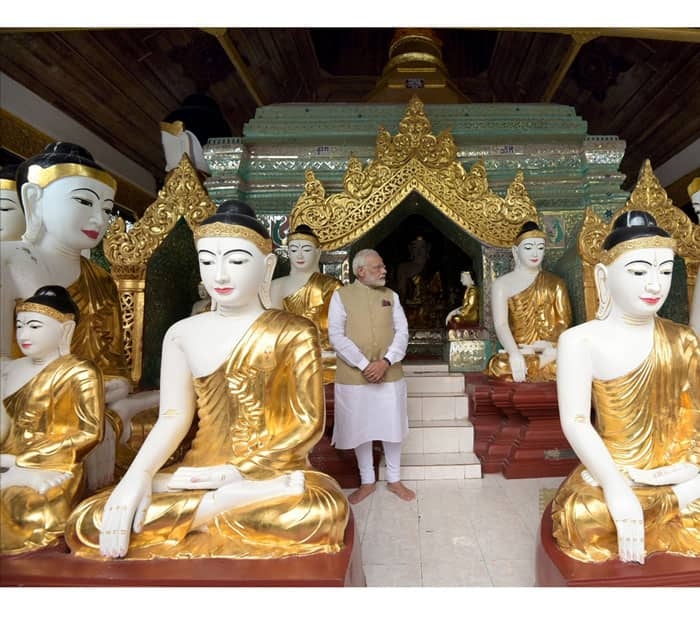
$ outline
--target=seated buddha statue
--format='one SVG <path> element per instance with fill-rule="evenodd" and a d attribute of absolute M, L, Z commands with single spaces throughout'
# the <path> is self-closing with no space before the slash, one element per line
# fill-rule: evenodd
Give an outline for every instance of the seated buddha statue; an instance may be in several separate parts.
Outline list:
<path fill-rule="evenodd" d="M 555 275 L 541 269 L 545 251 L 545 233 L 531 220 L 524 224 L 515 240 L 512 251 L 515 262 L 514 270 L 496 279 L 492 287 L 491 303 L 495 332 L 503 349 L 491 357 L 486 369 L 488 376 L 516 382 L 529 381 L 533 382 L 552 381 L 556 379 L 556 343 L 559 335 L 572 324 L 572 310 L 565 283 Z"/>
<path fill-rule="evenodd" d="M 27 222 L 27 228 L 20 241 L 4 242 L 2 249 L 2 292 L 0 306 L 0 355 L 7 357 L 19 354 L 19 350 L 12 348 L 12 325 L 16 300 L 30 297 L 38 287 L 51 284 L 65 286 L 81 313 L 72 339 L 71 350 L 77 357 L 93 361 L 102 372 L 105 380 L 105 395 L 109 410 L 103 443 L 87 458 L 89 485 L 94 488 L 109 484 L 113 477 L 117 438 L 134 413 L 157 404 L 157 391 L 130 395 L 129 371 L 123 349 L 119 298 L 115 283 L 107 271 L 80 253 L 99 244 L 107 229 L 107 212 L 113 208 L 116 185 L 114 178 L 96 163 L 89 152 L 77 145 L 55 141 L 42 152 L 19 165 L 17 172 L 17 187 Z"/>
<path fill-rule="evenodd" d="M 449 313 L 446 318 L 445 325 L 451 329 L 462 329 L 479 325 L 479 299 L 478 290 L 469 271 L 463 271 L 460 276 L 460 280 L 465 289 L 462 305 Z"/>
<path fill-rule="evenodd" d="M 234 557 L 269 558 L 340 550 L 349 513 L 346 498 L 334 479 L 312 469 L 307 456 L 322 435 L 324 427 L 324 399 L 320 342 L 316 326 L 309 320 L 281 310 L 264 308 L 258 296 L 268 290 L 276 262 L 269 233 L 246 204 L 227 200 L 194 231 L 202 281 L 218 307 L 176 322 L 167 332 L 163 340 L 159 418 L 118 486 L 87 499 L 75 509 L 66 527 L 66 541 L 73 552 L 80 557 L 173 558 Z M 188 431 L 196 411 L 198 418 L 197 432 L 182 463 L 160 469 Z"/>
<path fill-rule="evenodd" d="M 430 264 L 430 253 L 431 245 L 422 235 L 418 235 L 408 245 L 410 259 L 399 264 L 397 271 L 398 292 L 404 305 L 408 322 L 411 328 L 428 328 L 439 327 L 443 321 L 439 312 L 444 304 L 442 282 L 439 271 L 435 271 Z"/>
<path fill-rule="evenodd" d="M 16 179 L 16 175 L 17 165 L 12 166 L 7 166 L 0 169 L 0 241 L 15 241 L 20 239 L 26 228 L 26 223 L 17 192 Z"/>
<path fill-rule="evenodd" d="M 62 537 L 68 517 L 81 498 L 85 485 L 85 457 L 100 441 L 104 424 L 104 386 L 101 372 L 91 360 L 81 359 L 70 353 L 70 341 L 81 314 L 63 286 L 45 286 L 17 306 L 16 337 L 24 357 L 2 363 L 2 384 L 3 398 L 0 410 L 0 555 L 13 555 L 36 550 L 55 544 Z"/>
<path fill-rule="evenodd" d="M 697 277 L 691 307 L 689 324 L 700 335 L 700 277 Z M 688 192 L 695 212 L 700 222 L 700 177 L 696 177 L 692 181 L 688 188 Z"/>
<path fill-rule="evenodd" d="M 646 556 L 657 551 L 700 558 L 700 450 L 700 342 L 693 329 L 656 316 L 670 291 L 674 257 L 674 242 L 647 212 L 632 210 L 621 215 L 604 241 L 600 261 L 593 269 L 600 303 L 595 319 L 565 331 L 559 339 L 557 378 L 558 402 L 563 431 L 581 462 L 560 487 L 552 504 L 553 535 L 564 554 L 583 562 L 600 562 L 617 558 L 625 562 L 644 563 Z M 591 422 L 591 395 L 596 412 L 595 428 Z"/>
<path fill-rule="evenodd" d="M 328 338 L 328 311 L 332 293 L 343 284 L 338 279 L 320 272 L 319 260 L 322 252 L 318 238 L 308 226 L 300 225 L 288 235 L 287 240 L 290 265 L 290 274 L 273 280 L 270 291 L 272 306 L 305 317 L 313 321 L 319 332 L 323 357 L 324 371 L 324 383 L 334 382 L 336 356 Z"/>

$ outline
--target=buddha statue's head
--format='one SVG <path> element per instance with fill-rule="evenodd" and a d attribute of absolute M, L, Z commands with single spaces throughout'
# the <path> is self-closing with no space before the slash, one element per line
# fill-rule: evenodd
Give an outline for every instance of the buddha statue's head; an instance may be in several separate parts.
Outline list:
<path fill-rule="evenodd" d="M 287 238 L 289 260 L 293 268 L 299 271 L 304 272 L 317 271 L 319 268 L 319 262 L 322 251 L 320 246 L 320 242 L 317 237 L 309 226 L 302 224 L 290 232 Z"/>
<path fill-rule="evenodd" d="M 694 210 L 699 220 L 700 220 L 700 176 L 693 179 L 688 187 L 688 193 Z"/>
<path fill-rule="evenodd" d="M 253 210 L 245 203 L 235 200 L 223 202 L 214 215 L 204 220 L 194 231 L 202 283 L 218 310 L 230 310 L 250 306 L 259 298 L 265 309 L 270 306 L 269 289 L 277 258 L 272 252 L 273 244 L 268 231 L 257 218 Z"/>
<path fill-rule="evenodd" d="M 161 140 L 166 162 L 165 171 L 169 172 L 179 164 L 183 154 L 187 153 L 192 163 L 198 170 L 208 174 L 209 168 L 204 158 L 203 148 L 211 137 L 231 137 L 231 131 L 218 106 L 214 100 L 204 94 L 194 94 L 185 98 L 181 106 L 167 115 L 161 123 Z"/>
<path fill-rule="evenodd" d="M 63 286 L 48 285 L 40 288 L 29 298 L 20 303 L 16 309 L 16 339 L 21 350 L 24 355 L 38 361 L 61 355 L 69 354 L 72 337 L 79 318 L 79 309 Z"/>
<path fill-rule="evenodd" d="M 430 243 L 421 235 L 417 235 L 409 244 L 409 251 L 411 260 L 420 264 L 424 264 L 428 260 L 430 252 Z"/>
<path fill-rule="evenodd" d="M 92 248 L 100 243 L 108 227 L 107 212 L 112 211 L 117 186 L 114 178 L 95 162 L 91 154 L 79 145 L 65 142 L 55 142 L 48 145 L 43 152 L 21 163 L 17 171 L 17 186 L 28 227 L 22 239 L 32 243 L 39 243 L 48 238 L 53 246 L 76 252 Z"/>
<path fill-rule="evenodd" d="M 463 286 L 468 287 L 473 286 L 474 282 L 470 271 L 462 271 L 460 277 L 460 281 Z"/>
<path fill-rule="evenodd" d="M 622 214 L 615 220 L 611 231 L 603 243 L 600 263 L 595 266 L 595 278 L 599 301 L 599 307 L 595 317 L 599 319 L 606 319 L 614 307 L 630 318 L 644 320 L 656 314 L 663 305 L 670 291 L 673 267 L 675 242 L 668 233 L 659 227 L 651 214 L 640 210 L 632 210 Z"/>
<path fill-rule="evenodd" d="M 524 223 L 515 239 L 512 251 L 516 268 L 533 271 L 540 270 L 545 252 L 545 241 L 546 235 L 535 222 L 529 221 Z"/>
<path fill-rule="evenodd" d="M 14 241 L 19 240 L 24 233 L 26 228 L 26 224 L 23 211 L 20 203 L 17 190 L 16 177 L 17 165 L 3 167 L 0 171 L 0 241 Z"/>

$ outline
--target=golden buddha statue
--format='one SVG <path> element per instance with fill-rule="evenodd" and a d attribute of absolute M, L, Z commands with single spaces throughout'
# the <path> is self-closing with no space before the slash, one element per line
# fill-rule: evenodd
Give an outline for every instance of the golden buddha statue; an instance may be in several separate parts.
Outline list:
<path fill-rule="evenodd" d="M 334 380 L 336 361 L 335 353 L 328 339 L 328 311 L 331 297 L 336 289 L 343 285 L 338 279 L 320 272 L 319 261 L 322 252 L 318 238 L 308 226 L 300 225 L 289 234 L 287 238 L 289 257 L 291 268 L 290 274 L 272 281 L 270 293 L 273 306 L 304 317 L 313 321 L 319 332 L 323 356 L 324 374 L 324 383 L 330 383 Z"/>
<path fill-rule="evenodd" d="M 410 260 L 400 263 L 397 269 L 398 292 L 405 309 L 407 320 L 411 328 L 436 328 L 441 326 L 444 303 L 442 281 L 439 271 L 432 270 L 429 265 L 431 244 L 421 235 L 417 235 L 409 244 L 409 250 Z"/>
<path fill-rule="evenodd" d="M 45 286 L 17 306 L 16 335 L 24 357 L 9 361 L 2 366 L 2 416 L 0 424 L 0 529 L 0 554 L 11 555 L 37 550 L 57 543 L 62 536 L 68 516 L 81 498 L 85 487 L 84 461 L 87 455 L 101 440 L 104 422 L 104 388 L 101 372 L 91 361 L 79 358 L 69 352 L 71 338 L 80 316 L 78 309 L 64 288 L 59 286 Z"/>
<path fill-rule="evenodd" d="M 107 212 L 113 209 L 116 186 L 115 179 L 94 161 L 91 154 L 80 146 L 64 142 L 54 142 L 41 153 L 20 164 L 17 171 L 17 187 L 27 221 L 27 228 L 20 241 L 2 243 L 2 292 L 0 312 L 0 344 L 3 356 L 20 356 L 19 348 L 12 349 L 12 322 L 15 302 L 31 295 L 38 287 L 51 284 L 66 287 L 81 314 L 73 336 L 71 353 L 80 358 L 92 360 L 102 372 L 105 382 L 105 398 L 108 405 L 104 441 L 88 458 L 88 480 L 93 489 L 112 482 L 116 452 L 116 442 L 133 414 L 157 404 L 157 391 L 130 395 L 131 385 L 122 339 L 122 326 L 117 288 L 109 273 L 81 254 L 99 244 L 107 229 Z"/>
<path fill-rule="evenodd" d="M 66 542 L 76 555 L 85 557 L 168 558 L 229 557 L 265 558 L 339 551 L 350 511 L 344 494 L 334 479 L 312 469 L 307 456 L 324 431 L 324 408 L 321 353 L 317 328 L 310 320 L 276 309 L 264 310 L 259 297 L 270 283 L 276 261 L 270 236 L 249 207 L 238 201 L 227 201 L 194 231 L 203 284 L 216 303 L 216 309 L 181 320 L 168 329 L 163 344 L 159 418 L 124 477 L 113 490 L 105 491 L 84 501 L 73 513 L 66 528 Z M 181 465 L 158 471 L 189 430 L 195 410 L 199 419 L 197 433 Z"/>
<path fill-rule="evenodd" d="M 674 242 L 647 212 L 633 210 L 620 215 L 604 242 L 601 259 L 594 271 L 600 306 L 595 319 L 565 331 L 559 339 L 557 390 L 562 429 L 581 462 L 560 487 L 552 504 L 553 535 L 564 554 L 583 562 L 602 562 L 616 557 L 625 562 L 643 563 L 647 555 L 659 551 L 700 558 L 700 365 L 700 341 L 691 328 L 655 316 L 669 294 L 674 258 Z M 591 422 L 591 394 L 596 411 L 595 428 Z"/>
<path fill-rule="evenodd" d="M 16 179 L 16 174 L 17 166 L 7 166 L 0 169 L 0 241 L 15 241 L 20 239 L 26 228 L 26 223 L 17 192 Z"/>
<path fill-rule="evenodd" d="M 463 298 L 463 302 L 461 306 L 453 310 L 447 315 L 445 323 L 449 329 L 460 329 L 477 326 L 479 325 L 479 297 L 478 290 L 469 271 L 462 271 L 460 278 L 461 282 L 465 288 L 465 292 Z"/>
<path fill-rule="evenodd" d="M 503 350 L 492 356 L 485 371 L 490 377 L 521 382 L 526 380 L 531 382 L 552 381 L 556 379 L 556 343 L 559 335 L 572 324 L 572 310 L 565 283 L 555 275 L 541 269 L 545 251 L 545 235 L 534 222 L 528 221 L 522 226 L 512 249 L 515 262 L 514 270 L 496 279 L 492 288 L 491 304 L 495 331 Z"/>

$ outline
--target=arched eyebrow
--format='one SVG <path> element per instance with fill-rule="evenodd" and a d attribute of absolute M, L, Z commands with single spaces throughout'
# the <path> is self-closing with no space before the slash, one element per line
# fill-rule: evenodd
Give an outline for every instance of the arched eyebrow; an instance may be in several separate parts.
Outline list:
<path fill-rule="evenodd" d="M 237 253 L 239 252 L 247 254 L 252 257 L 253 256 L 252 252 L 249 251 L 244 249 L 233 249 L 225 252 L 224 251 L 224 256 L 226 256 L 233 253 Z"/>
<path fill-rule="evenodd" d="M 651 267 L 652 265 L 652 263 L 648 261 L 644 260 L 634 260 L 625 264 L 625 267 L 629 266 L 629 265 L 638 263 L 645 264 Z"/>
<path fill-rule="evenodd" d="M 35 319 L 31 319 L 24 322 L 22 322 L 26 324 L 37 323 L 43 326 L 44 322 Z"/>
<path fill-rule="evenodd" d="M 198 249 L 198 254 L 201 253 L 207 253 L 213 255 L 211 256 L 215 256 L 215 253 L 209 250 L 205 249 L 200 249 L 199 251 Z"/>
<path fill-rule="evenodd" d="M 88 188 L 79 188 L 72 191 L 73 193 L 81 191 L 86 191 L 92 193 L 99 201 L 99 196 L 97 192 L 95 190 Z M 106 202 L 110 202 L 114 203 L 114 199 L 110 198 L 107 198 L 103 200 Z"/>

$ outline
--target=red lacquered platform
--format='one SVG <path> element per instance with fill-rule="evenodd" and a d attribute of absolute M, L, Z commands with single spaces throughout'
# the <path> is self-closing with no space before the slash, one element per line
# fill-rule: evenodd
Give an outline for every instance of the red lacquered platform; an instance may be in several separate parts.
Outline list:
<path fill-rule="evenodd" d="M 355 538 L 354 518 L 351 514 L 345 534 L 345 547 L 337 554 L 316 554 L 298 557 L 260 560 L 245 559 L 139 560 L 96 561 L 73 557 L 65 548 L 46 550 L 18 557 L 0 557 L 0 586 L 123 586 L 146 587 L 150 586 L 173 587 L 325 587 L 366 586 L 361 557 L 360 543 Z"/>
<path fill-rule="evenodd" d="M 647 558 L 644 565 L 613 560 L 603 563 L 586 563 L 575 560 L 564 554 L 556 544 L 552 532 L 551 502 L 545 510 L 541 521 L 536 550 L 536 586 L 571 587 L 661 587 L 700 586 L 700 558 L 687 558 L 675 555 L 660 553 L 653 554 Z"/>

